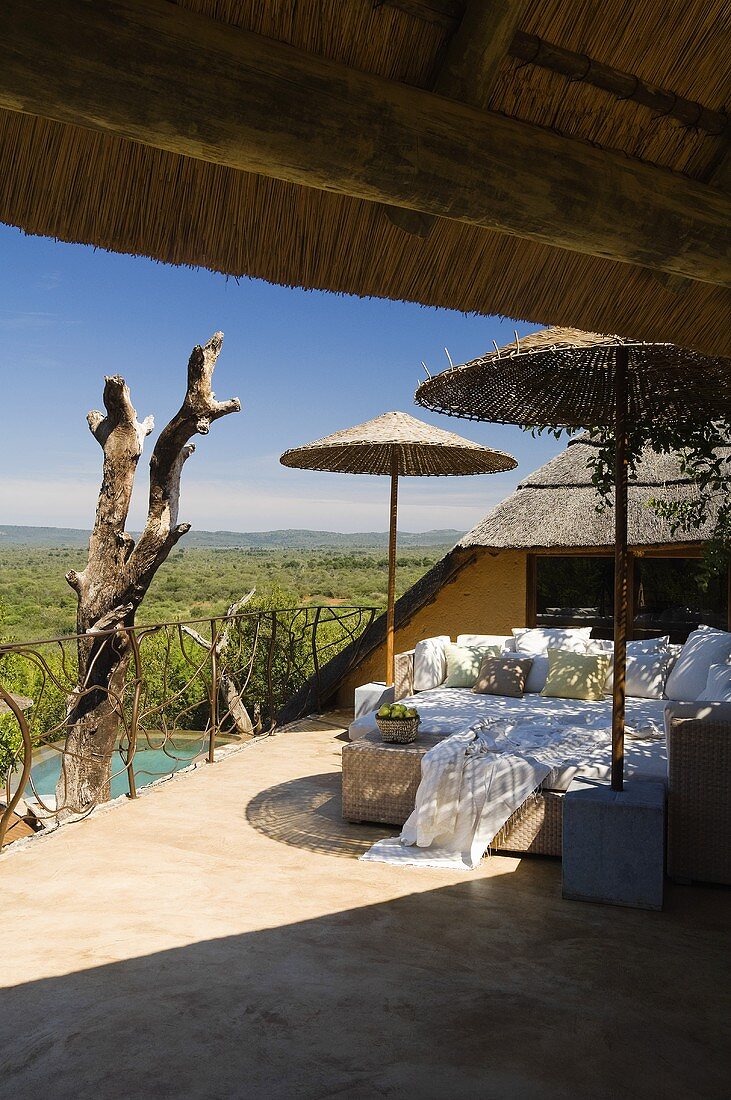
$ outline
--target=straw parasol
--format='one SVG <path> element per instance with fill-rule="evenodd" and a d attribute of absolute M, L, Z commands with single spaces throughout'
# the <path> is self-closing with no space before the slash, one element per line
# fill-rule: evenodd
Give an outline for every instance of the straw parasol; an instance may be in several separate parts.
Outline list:
<path fill-rule="evenodd" d="M 627 507 L 628 497 L 627 446 L 629 429 L 638 422 L 699 424 L 722 418 L 731 419 L 731 361 L 720 357 L 708 358 L 670 344 L 643 343 L 612 336 L 557 328 L 537 332 L 484 356 L 451 369 L 422 383 L 415 396 L 418 404 L 449 415 L 484 421 L 564 428 L 615 427 L 615 551 L 614 678 L 612 732 L 612 789 L 623 788 L 623 763 L 627 618 Z"/>
<path fill-rule="evenodd" d="M 280 463 L 289 467 L 354 474 L 389 475 L 391 479 L 387 616 L 386 683 L 391 686 L 394 676 L 394 623 L 398 482 L 399 476 L 458 476 L 497 473 L 513 469 L 518 464 L 512 455 L 491 449 L 420 421 L 403 412 L 389 412 L 371 420 L 286 452 L 281 456 Z"/>

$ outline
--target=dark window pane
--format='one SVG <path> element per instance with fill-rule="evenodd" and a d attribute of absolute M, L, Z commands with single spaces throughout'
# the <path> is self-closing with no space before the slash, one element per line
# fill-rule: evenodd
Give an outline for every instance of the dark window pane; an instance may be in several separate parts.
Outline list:
<path fill-rule="evenodd" d="M 571 555 L 567 556 L 538 556 L 537 561 L 537 624 L 545 626 L 592 626 L 592 637 L 611 637 L 613 630 L 613 559 L 604 557 Z"/>
<path fill-rule="evenodd" d="M 635 568 L 635 614 L 634 637 L 669 633 L 673 642 L 683 642 L 690 631 L 701 623 L 726 629 L 728 624 L 728 586 L 726 575 L 713 576 L 708 582 L 704 583 L 700 560 L 683 558 L 638 558 Z"/>
<path fill-rule="evenodd" d="M 704 581 L 700 560 L 691 558 L 645 558 L 635 559 L 634 592 L 635 618 L 630 633 L 635 639 L 669 633 L 672 642 L 682 643 L 690 631 L 701 623 L 728 629 L 728 583 L 725 574 Z M 537 591 L 536 596 L 537 624 L 547 626 L 591 626 L 593 638 L 611 637 L 613 633 L 613 559 L 605 556 L 538 556 L 536 560 Z"/>

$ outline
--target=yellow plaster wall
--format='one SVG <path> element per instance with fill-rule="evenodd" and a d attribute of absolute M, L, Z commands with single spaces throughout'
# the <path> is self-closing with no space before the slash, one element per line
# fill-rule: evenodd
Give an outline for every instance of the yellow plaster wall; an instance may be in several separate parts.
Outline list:
<path fill-rule="evenodd" d="M 526 569 L 527 555 L 525 551 L 502 551 L 495 554 L 478 548 L 475 560 L 461 569 L 454 578 L 442 587 L 434 600 L 423 607 L 395 633 L 395 652 L 410 650 L 420 639 L 441 634 L 449 634 L 452 638 L 461 633 L 489 633 L 508 634 L 513 626 L 525 625 L 526 597 Z M 339 706 L 352 706 L 354 689 L 357 685 L 384 679 L 385 645 L 381 645 L 366 657 L 343 681 L 337 697 Z"/>

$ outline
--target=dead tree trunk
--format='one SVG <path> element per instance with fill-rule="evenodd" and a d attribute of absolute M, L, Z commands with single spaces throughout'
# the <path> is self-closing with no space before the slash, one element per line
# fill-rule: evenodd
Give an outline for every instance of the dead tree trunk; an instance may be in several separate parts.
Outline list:
<path fill-rule="evenodd" d="M 188 365 L 187 391 L 182 406 L 160 434 L 151 455 L 149 504 L 146 525 L 137 542 L 125 531 L 136 470 L 146 436 L 154 429 L 153 417 L 138 422 L 128 386 L 120 376 L 106 377 L 103 397 L 106 415 L 94 410 L 86 417 L 91 431 L 103 449 L 103 475 L 86 568 L 81 572 L 70 571 L 65 577 L 77 595 L 77 632 L 87 635 L 133 625 L 136 612 L 154 576 L 180 538 L 190 529 L 190 524 L 177 522 L 182 465 L 196 448 L 188 441 L 196 434 L 207 434 L 212 422 L 241 408 L 237 398 L 218 403 L 210 383 L 224 336 L 219 332 L 203 347 L 194 347 Z M 57 788 L 57 804 L 62 815 L 82 812 L 94 803 L 108 799 L 111 764 L 118 732 L 125 678 L 132 652 L 125 633 L 81 639 L 78 649 L 79 674 L 77 687 L 68 704 L 68 729 L 63 770 Z"/>
<path fill-rule="evenodd" d="M 226 704 L 226 709 L 239 736 L 243 738 L 254 736 L 257 730 L 242 700 L 243 688 L 239 688 L 226 662 L 227 651 L 229 647 L 232 619 L 254 595 L 257 589 L 252 590 L 230 606 L 227 612 L 228 622 L 215 644 L 215 652 L 223 664 L 219 672 L 220 689 Z M 199 645 L 210 652 L 214 646 L 198 632 L 184 625 L 183 631 Z"/>

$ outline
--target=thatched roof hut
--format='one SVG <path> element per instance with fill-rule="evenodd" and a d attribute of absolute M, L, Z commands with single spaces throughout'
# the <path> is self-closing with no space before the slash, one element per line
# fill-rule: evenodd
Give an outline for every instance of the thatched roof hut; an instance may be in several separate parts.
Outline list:
<path fill-rule="evenodd" d="M 727 90 L 726 0 L 688 0 L 669 9 L 665 0 L 628 6 L 615 0 L 518 0 L 492 5 L 452 0 L 298 0 L 297 4 L 241 0 L 120 0 L 90 4 L 79 0 L 5 0 L 0 7 L 0 37 L 9 44 L 0 74 L 0 220 L 32 233 L 283 284 L 386 297 L 682 344 L 707 353 L 726 353 L 730 306 Z"/>
<path fill-rule="evenodd" d="M 492 549 L 587 548 L 612 547 L 614 543 L 614 519 L 612 506 L 597 512 L 597 492 L 592 484 L 590 461 L 596 446 L 586 434 L 571 440 L 566 449 L 521 482 L 516 491 L 491 510 L 457 545 L 462 548 L 483 547 Z M 637 547 L 690 543 L 700 544 L 709 533 L 712 520 L 701 531 L 673 533 L 668 520 L 659 516 L 648 504 L 651 499 L 671 503 L 694 500 L 698 495 L 693 480 L 682 473 L 678 456 L 655 453 L 646 449 L 630 483 L 628 498 L 629 545 Z M 731 458 L 730 447 L 721 452 Z"/>
<path fill-rule="evenodd" d="M 395 603 L 396 650 L 410 648 L 418 638 L 447 632 L 508 633 L 513 625 L 526 624 L 535 612 L 535 558 L 542 554 L 611 554 L 614 545 L 613 508 L 597 513 L 598 494 L 591 483 L 589 461 L 596 444 L 586 434 L 573 438 L 564 450 L 523 480 L 517 489 L 493 509 Z M 696 491 L 693 482 L 681 471 L 678 456 L 644 453 L 629 489 L 629 546 L 638 558 L 654 554 L 681 558 L 698 556 L 707 529 L 673 533 L 668 521 L 661 518 L 647 505 L 650 499 L 673 501 L 693 499 Z M 385 616 L 379 617 L 356 643 L 342 652 L 321 670 L 320 688 L 323 698 L 340 692 L 342 702 L 349 703 L 353 685 L 378 674 L 378 653 L 385 639 Z M 731 458 L 731 446 L 720 453 Z"/>

